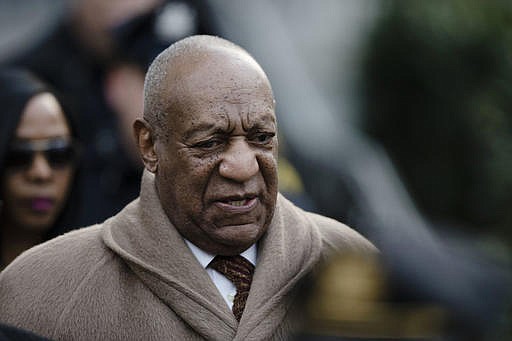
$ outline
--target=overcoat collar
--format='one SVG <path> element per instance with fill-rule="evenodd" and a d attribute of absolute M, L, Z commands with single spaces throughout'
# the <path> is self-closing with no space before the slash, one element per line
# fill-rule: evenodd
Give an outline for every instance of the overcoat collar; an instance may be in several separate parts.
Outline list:
<path fill-rule="evenodd" d="M 240 323 L 236 320 L 208 275 L 195 258 L 181 236 L 168 219 L 162 208 L 155 188 L 154 175 L 144 170 L 140 197 L 130 204 L 118 214 L 105 222 L 103 239 L 108 247 L 126 261 L 129 266 L 148 288 L 183 319 L 188 325 L 204 338 L 211 340 L 233 340 L 270 339 L 273 333 L 283 321 L 289 307 L 289 297 L 291 290 L 300 278 L 304 276 L 320 258 L 321 248 L 320 234 L 316 225 L 305 216 L 301 211 L 279 195 L 273 219 L 266 233 L 259 242 L 258 261 L 246 307 Z"/>

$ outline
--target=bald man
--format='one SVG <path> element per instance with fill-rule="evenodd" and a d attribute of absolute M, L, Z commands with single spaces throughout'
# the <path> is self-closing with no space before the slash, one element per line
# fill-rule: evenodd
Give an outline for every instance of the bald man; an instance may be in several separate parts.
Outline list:
<path fill-rule="evenodd" d="M 283 340 L 293 331 L 295 319 L 291 307 L 298 282 L 311 271 L 320 260 L 335 251 L 371 254 L 376 250 L 367 240 L 343 224 L 299 209 L 278 193 L 277 172 L 277 126 L 273 93 L 268 79 L 258 63 L 242 48 L 220 38 L 208 36 L 193 36 L 173 44 L 154 60 L 146 76 L 144 95 L 144 114 L 134 124 L 135 136 L 145 168 L 142 180 L 140 197 L 104 223 L 69 233 L 30 250 L 17 259 L 0 276 L 0 320 L 57 340 Z"/>

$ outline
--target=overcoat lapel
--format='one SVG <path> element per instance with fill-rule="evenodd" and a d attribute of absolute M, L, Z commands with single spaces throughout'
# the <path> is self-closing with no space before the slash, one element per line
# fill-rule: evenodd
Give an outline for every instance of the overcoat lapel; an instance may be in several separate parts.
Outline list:
<path fill-rule="evenodd" d="M 218 292 L 213 292 L 207 287 L 202 293 L 198 291 L 202 288 L 194 288 L 197 290 L 191 290 L 190 286 L 182 286 L 178 283 L 174 282 L 170 283 L 151 272 L 148 272 L 141 268 L 132 267 L 134 271 L 156 296 L 157 296 L 167 305 L 197 333 L 207 340 L 231 340 L 235 337 L 237 323 L 232 313 L 228 309 L 224 301 L 218 302 L 212 298 L 220 297 Z"/>
<path fill-rule="evenodd" d="M 154 185 L 152 174 L 145 172 L 142 183 L 141 196 L 117 215 L 105 222 L 105 226 L 103 238 L 107 246 L 123 258 L 134 272 L 154 294 L 158 297 L 196 332 L 205 338 L 211 340 L 233 340 L 238 323 L 231 312 L 205 270 L 199 263 L 174 227 L 167 218 L 159 202 Z"/>
<path fill-rule="evenodd" d="M 290 305 L 290 295 L 297 282 L 305 276 L 318 261 L 321 255 L 321 238 L 317 227 L 283 197 L 279 195 L 274 218 L 266 234 L 259 243 L 259 251 L 258 262 L 244 313 L 241 320 L 235 340 L 270 340 L 277 329 L 282 325 Z"/>

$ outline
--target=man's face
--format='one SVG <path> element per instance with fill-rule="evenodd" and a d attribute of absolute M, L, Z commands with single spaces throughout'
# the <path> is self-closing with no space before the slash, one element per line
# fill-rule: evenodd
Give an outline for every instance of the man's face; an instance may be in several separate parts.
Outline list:
<path fill-rule="evenodd" d="M 168 117 L 169 135 L 158 138 L 155 147 L 158 159 L 156 175 L 158 193 L 163 207 L 173 224 L 183 236 L 205 251 L 216 254 L 238 254 L 256 242 L 266 230 L 273 216 L 277 193 L 277 129 L 272 92 L 268 81 L 261 71 L 242 58 L 220 58 L 212 57 L 200 66 L 195 65 L 193 69 L 185 71 L 172 89 L 173 94 Z"/>

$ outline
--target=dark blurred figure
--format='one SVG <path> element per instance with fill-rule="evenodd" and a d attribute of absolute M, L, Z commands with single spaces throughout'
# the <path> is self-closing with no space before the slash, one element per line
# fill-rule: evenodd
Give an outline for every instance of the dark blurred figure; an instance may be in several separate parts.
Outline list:
<path fill-rule="evenodd" d="M 27 71 L 20 69 L 0 69 L 0 106 L 3 110 L 0 119 L 0 269 L 9 264 L 15 257 L 26 249 L 60 234 L 73 224 L 78 210 L 77 194 L 73 191 L 78 181 L 77 171 L 78 155 L 77 134 L 67 109 L 51 89 Z"/>
<path fill-rule="evenodd" d="M 77 225 L 87 225 L 98 222 L 115 213 L 139 194 L 139 184 L 142 166 L 134 154 L 135 148 L 132 136 L 132 124 L 134 117 L 142 113 L 142 100 L 143 78 L 147 65 L 158 52 L 174 41 L 190 34 L 212 33 L 206 6 L 202 1 L 122 0 L 105 1 L 101 0 L 78 0 L 72 2 L 69 12 L 53 32 L 40 43 L 8 62 L 29 67 L 58 90 L 70 98 L 71 104 L 77 111 L 77 120 L 84 133 L 84 183 L 82 188 L 83 208 Z"/>

